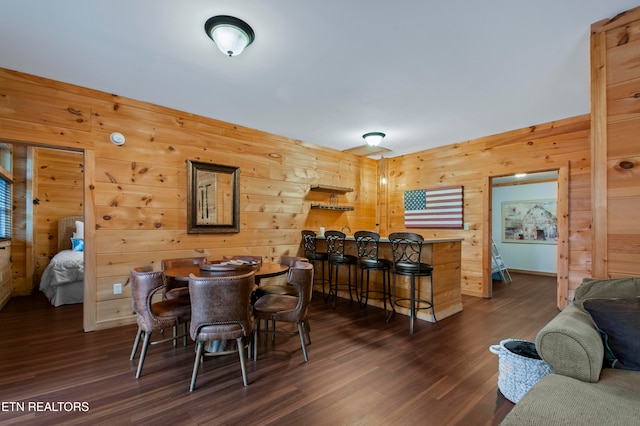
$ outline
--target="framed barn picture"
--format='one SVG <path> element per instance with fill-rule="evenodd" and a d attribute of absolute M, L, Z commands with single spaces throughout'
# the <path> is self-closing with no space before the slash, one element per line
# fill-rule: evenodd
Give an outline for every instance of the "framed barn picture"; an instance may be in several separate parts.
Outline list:
<path fill-rule="evenodd" d="M 558 234 L 557 211 L 557 201 L 552 199 L 547 199 L 543 200 L 530 200 L 506 201 L 502 202 L 502 243 L 527 243 L 550 244 L 557 244 Z"/>

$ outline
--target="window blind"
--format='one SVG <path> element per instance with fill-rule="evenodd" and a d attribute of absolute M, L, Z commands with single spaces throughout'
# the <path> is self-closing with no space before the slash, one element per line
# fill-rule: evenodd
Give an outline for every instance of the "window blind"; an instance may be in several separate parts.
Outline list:
<path fill-rule="evenodd" d="M 0 240 L 10 240 L 12 233 L 12 183 L 0 176 Z"/>

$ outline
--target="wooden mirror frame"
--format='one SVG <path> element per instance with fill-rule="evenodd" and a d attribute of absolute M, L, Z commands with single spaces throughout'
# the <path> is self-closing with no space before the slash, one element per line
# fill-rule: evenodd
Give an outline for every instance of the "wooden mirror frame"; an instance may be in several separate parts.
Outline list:
<path fill-rule="evenodd" d="M 240 171 L 238 167 L 215 164 L 188 160 L 187 180 L 188 184 L 187 193 L 187 232 L 191 234 L 212 233 L 238 233 L 240 228 L 239 223 L 239 213 Z M 218 184 L 217 174 L 228 175 L 227 182 L 221 183 L 222 187 Z M 222 219 L 208 219 L 211 209 L 214 215 Z M 209 191 L 213 185 L 213 197 L 210 198 Z M 226 200 L 221 212 L 219 203 Z"/>

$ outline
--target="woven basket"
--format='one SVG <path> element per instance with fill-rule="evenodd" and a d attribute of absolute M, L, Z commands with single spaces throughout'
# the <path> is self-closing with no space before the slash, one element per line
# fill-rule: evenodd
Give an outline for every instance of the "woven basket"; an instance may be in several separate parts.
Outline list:
<path fill-rule="evenodd" d="M 525 340 L 513 339 L 506 339 L 501 341 L 499 345 L 493 345 L 489 347 L 490 352 L 499 355 L 499 363 L 498 386 L 502 394 L 510 401 L 516 403 L 543 377 L 552 372 L 552 368 L 548 363 L 541 359 L 536 359 L 523 356 L 515 353 L 506 348 L 505 344 L 509 342 L 523 342 L 532 343 Z"/>

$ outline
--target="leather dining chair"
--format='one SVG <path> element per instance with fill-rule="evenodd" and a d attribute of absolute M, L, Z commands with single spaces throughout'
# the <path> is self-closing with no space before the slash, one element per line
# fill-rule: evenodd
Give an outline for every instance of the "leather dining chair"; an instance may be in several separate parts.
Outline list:
<path fill-rule="evenodd" d="M 261 297 L 268 294 L 277 294 L 294 296 L 298 296 L 298 288 L 288 283 L 288 277 L 284 283 L 261 285 L 255 289 L 253 296 L 253 302 L 257 301 Z M 281 256 L 279 262 L 281 265 L 285 265 L 291 268 L 295 266 L 297 262 L 309 262 L 307 258 L 296 256 Z M 272 323 L 272 328 L 275 330 L 276 325 L 275 320 Z M 266 322 L 265 327 L 268 334 L 268 322 Z M 259 323 L 256 328 L 259 332 Z M 304 324 L 308 327 L 308 322 Z"/>
<path fill-rule="evenodd" d="M 261 297 L 267 294 L 283 294 L 297 296 L 297 288 L 288 284 L 285 279 L 285 282 L 261 285 L 255 290 L 255 294 L 254 296 L 256 300 Z M 296 262 L 309 262 L 308 258 L 297 256 L 281 256 L 278 262 L 282 265 L 285 265 L 291 268 L 295 266 Z"/>
<path fill-rule="evenodd" d="M 400 306 L 409 309 L 410 315 L 410 334 L 413 334 L 416 311 L 420 309 L 431 309 L 432 313 L 432 318 L 438 329 L 440 329 L 440 325 L 436 317 L 434 307 L 433 284 L 433 266 L 429 264 L 421 262 L 422 244 L 424 240 L 423 236 L 419 234 L 407 232 L 397 232 L 389 235 L 390 244 L 393 256 L 393 267 L 394 277 L 392 306 Z M 430 280 L 429 290 L 430 294 L 429 300 L 421 299 L 416 297 L 416 277 L 425 277 L 428 276 Z M 397 275 L 408 276 L 410 280 L 409 297 L 401 298 L 397 298 Z M 394 308 L 387 318 L 387 322 L 395 312 Z M 408 301 L 409 305 L 402 305 Z"/>
<path fill-rule="evenodd" d="M 150 344 L 172 341 L 175 347 L 178 338 L 184 337 L 184 345 L 187 346 L 187 325 L 191 317 L 191 307 L 188 299 L 181 298 L 152 302 L 154 295 L 159 291 L 163 291 L 166 286 L 166 280 L 163 271 L 147 271 L 143 268 L 134 268 L 130 273 L 130 279 L 133 307 L 136 314 L 138 329 L 132 350 L 130 360 L 134 360 L 137 352 L 141 337 L 144 338 L 136 374 L 136 378 L 140 377 L 148 348 Z M 177 336 L 174 330 L 173 337 L 151 342 L 152 332 L 160 331 L 170 328 L 177 328 L 181 323 L 184 327 L 184 336 Z"/>
<path fill-rule="evenodd" d="M 308 262 L 297 262 L 293 268 L 290 268 L 288 276 L 288 284 L 297 288 L 298 292 L 297 296 L 278 294 L 268 294 L 257 300 L 253 307 L 255 318 L 258 322 L 262 320 L 269 321 L 296 323 L 305 362 L 308 362 L 308 358 L 306 346 L 306 341 L 310 341 L 309 330 L 306 325 L 309 306 L 311 301 L 313 290 L 314 265 Z M 257 360 L 258 333 L 259 325 L 254 328 L 254 360 Z M 276 330 L 275 329 L 272 332 L 275 337 Z"/>
<path fill-rule="evenodd" d="M 190 391 L 194 390 L 199 369 L 203 363 L 205 355 L 210 356 L 224 355 L 237 352 L 239 356 L 244 387 L 248 385 L 245 362 L 245 345 L 252 336 L 254 321 L 250 300 L 255 281 L 255 270 L 242 275 L 213 277 L 197 277 L 191 273 L 189 281 L 189 289 L 191 296 L 191 322 L 190 333 L 191 337 L 196 343 L 196 352 L 192 376 L 190 384 Z M 233 350 L 214 352 L 205 350 L 205 345 L 209 342 L 235 340 L 236 346 Z"/>
<path fill-rule="evenodd" d="M 167 285 L 163 292 L 163 299 L 174 299 L 180 297 L 189 297 L 188 287 L 186 281 L 179 281 L 169 277 L 167 277 Z M 207 260 L 205 256 L 201 257 L 173 258 L 162 260 L 161 265 L 163 271 L 170 268 L 195 265 L 199 265 Z"/>

